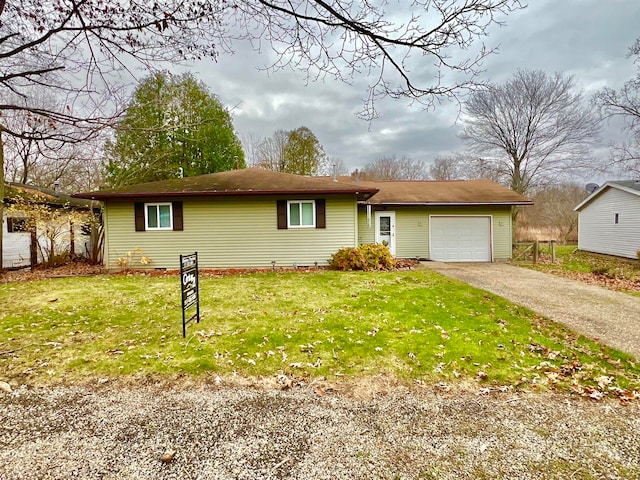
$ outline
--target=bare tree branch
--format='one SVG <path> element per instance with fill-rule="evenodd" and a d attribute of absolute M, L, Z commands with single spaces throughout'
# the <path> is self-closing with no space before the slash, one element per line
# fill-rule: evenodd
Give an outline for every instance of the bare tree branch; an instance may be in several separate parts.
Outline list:
<path fill-rule="evenodd" d="M 429 179 L 429 174 L 427 165 L 424 161 L 415 160 L 405 156 L 399 158 L 394 155 L 390 156 L 383 156 L 368 163 L 363 169 L 362 173 L 367 180 L 378 181 L 418 180 L 425 180 Z"/>
<path fill-rule="evenodd" d="M 638 66 L 638 71 L 636 77 L 626 82 L 619 91 L 609 88 L 604 88 L 593 97 L 593 102 L 599 109 L 603 119 L 622 118 L 625 123 L 626 130 L 630 139 L 622 145 L 613 145 L 611 149 L 610 165 L 635 174 L 640 174 L 640 38 L 633 44 L 629 49 L 628 57 L 635 57 L 634 61 Z"/>
<path fill-rule="evenodd" d="M 482 156 L 480 161 L 495 171 L 498 176 L 508 178 L 508 185 L 517 192 L 526 194 L 531 188 L 553 182 L 563 175 L 593 166 L 590 150 L 597 140 L 600 130 L 599 121 L 586 105 L 581 92 L 574 92 L 575 84 L 573 79 L 558 73 L 548 77 L 544 72 L 523 70 L 516 73 L 512 79 L 501 85 L 491 85 L 486 90 L 474 92 L 465 105 L 462 139 L 468 144 L 472 152 Z"/>

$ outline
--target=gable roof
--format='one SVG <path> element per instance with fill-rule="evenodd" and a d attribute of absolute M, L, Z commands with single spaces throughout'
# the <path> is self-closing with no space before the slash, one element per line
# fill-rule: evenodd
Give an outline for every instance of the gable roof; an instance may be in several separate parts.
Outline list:
<path fill-rule="evenodd" d="M 640 196 L 640 180 L 617 180 L 615 181 L 608 181 L 590 195 L 574 208 L 574 211 L 579 211 L 598 197 L 607 190 L 611 188 L 620 190 L 635 195 Z"/>
<path fill-rule="evenodd" d="M 380 189 L 378 193 L 366 201 L 366 204 L 377 205 L 457 205 L 461 206 L 478 205 L 533 205 L 532 201 L 517 193 L 492 181 L 485 179 L 477 180 L 431 181 L 361 181 L 357 184 Z"/>
<path fill-rule="evenodd" d="M 90 208 L 90 202 L 77 198 L 73 198 L 70 195 L 53 190 L 32 185 L 11 182 L 7 182 L 4 201 L 10 203 L 23 199 L 40 204 L 45 204 L 56 207 L 63 207 L 86 208 Z"/>
<path fill-rule="evenodd" d="M 377 192 L 378 188 L 339 182 L 322 178 L 304 176 L 270 171 L 259 168 L 248 168 L 238 170 L 146 183 L 119 188 L 77 194 L 73 197 L 101 200 L 114 198 L 165 197 L 204 196 L 281 195 L 285 194 L 302 195 L 353 194 L 360 200 L 365 200 Z"/>

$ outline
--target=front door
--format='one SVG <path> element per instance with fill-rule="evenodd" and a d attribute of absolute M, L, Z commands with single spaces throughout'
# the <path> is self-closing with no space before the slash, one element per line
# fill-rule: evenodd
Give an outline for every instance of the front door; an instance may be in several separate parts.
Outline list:
<path fill-rule="evenodd" d="M 392 255 L 396 255 L 395 242 L 395 212 L 389 211 L 379 211 L 375 213 L 375 242 L 387 245 Z"/>

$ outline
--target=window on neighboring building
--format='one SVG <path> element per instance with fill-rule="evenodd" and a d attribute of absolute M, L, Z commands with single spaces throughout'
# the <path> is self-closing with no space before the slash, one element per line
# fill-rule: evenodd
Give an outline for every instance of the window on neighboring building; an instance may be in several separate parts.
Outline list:
<path fill-rule="evenodd" d="M 311 200 L 306 201 L 288 201 L 288 207 L 287 211 L 288 215 L 288 228 L 305 228 L 303 227 L 315 228 L 315 201 Z"/>
<path fill-rule="evenodd" d="M 7 217 L 7 229 L 8 233 L 19 233 L 28 232 L 28 226 L 27 219 L 25 218 Z"/>
<path fill-rule="evenodd" d="M 619 224 L 619 213 L 615 212 L 617 213 L 614 213 L 614 224 Z"/>
<path fill-rule="evenodd" d="M 145 226 L 146 230 L 169 230 L 173 229 L 172 216 L 172 203 L 145 203 Z"/>

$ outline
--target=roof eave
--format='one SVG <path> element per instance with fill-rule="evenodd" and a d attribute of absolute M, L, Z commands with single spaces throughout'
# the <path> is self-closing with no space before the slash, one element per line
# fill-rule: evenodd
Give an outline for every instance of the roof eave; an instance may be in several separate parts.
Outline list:
<path fill-rule="evenodd" d="M 529 206 L 534 205 L 532 201 L 495 202 L 372 202 L 366 201 L 361 203 L 366 205 L 395 206 Z"/>
<path fill-rule="evenodd" d="M 283 195 L 355 195 L 366 199 L 378 192 L 378 189 L 363 188 L 365 189 L 320 189 L 316 190 L 312 189 L 276 190 L 236 190 L 232 191 L 226 190 L 200 191 L 182 191 L 160 192 L 116 192 L 108 193 L 94 192 L 75 194 L 71 197 L 93 200 L 105 200 L 119 198 L 124 198 L 175 197 L 230 196 L 241 196 L 264 195 L 272 196 Z"/>
<path fill-rule="evenodd" d="M 603 193 L 607 188 L 615 188 L 635 195 L 640 196 L 640 191 L 633 188 L 626 187 L 615 182 L 607 182 L 597 190 L 591 194 L 573 209 L 574 211 L 579 212 L 582 208 L 590 203 Z"/>

